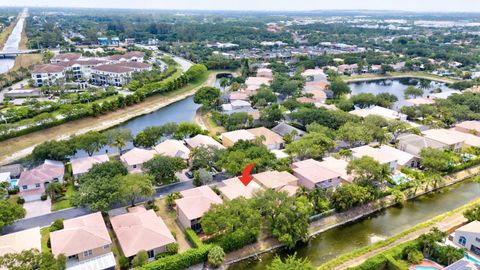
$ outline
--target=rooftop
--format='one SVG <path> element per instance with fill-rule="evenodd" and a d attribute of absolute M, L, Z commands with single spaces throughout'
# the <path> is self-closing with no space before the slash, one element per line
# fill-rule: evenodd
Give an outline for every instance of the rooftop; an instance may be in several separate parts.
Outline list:
<path fill-rule="evenodd" d="M 225 180 L 218 184 L 218 188 L 222 194 L 226 199 L 231 200 L 241 197 L 248 199 L 252 198 L 255 191 L 262 189 L 256 182 L 252 181 L 246 186 L 236 177 Z"/>
<path fill-rule="evenodd" d="M 223 133 L 221 135 L 222 140 L 225 138 L 233 142 L 234 143 L 238 142 L 236 141 L 245 140 L 250 141 L 255 139 L 255 135 L 250 132 L 246 131 L 248 130 L 241 129 L 241 130 L 232 131 Z"/>
<path fill-rule="evenodd" d="M 298 180 L 298 178 L 288 172 L 284 171 L 280 172 L 276 171 L 268 171 L 264 172 L 252 175 L 255 181 L 263 187 L 265 188 L 269 188 L 277 190 L 287 185 L 296 185 Z"/>
<path fill-rule="evenodd" d="M 27 171 L 23 171 L 20 176 L 18 184 L 19 186 L 28 185 L 41 184 L 52 180 L 61 176 L 63 176 L 64 172 L 64 167 L 63 163 L 57 161 L 45 160 L 44 164 Z"/>
<path fill-rule="evenodd" d="M 80 158 L 72 159 L 70 160 L 72 167 L 72 172 L 74 175 L 78 174 L 82 174 L 87 172 L 94 166 L 92 165 L 103 163 L 109 161 L 109 159 L 108 155 L 104 154 L 102 155 L 91 156 Z"/>
<path fill-rule="evenodd" d="M 360 158 L 364 156 L 368 156 L 372 158 L 381 164 L 386 164 L 391 162 L 398 161 L 396 157 L 390 155 L 390 153 L 383 151 L 382 150 L 378 148 L 374 148 L 367 145 L 366 146 L 362 146 L 354 148 L 351 149 L 353 156 L 357 158 Z"/>
<path fill-rule="evenodd" d="M 402 166 L 404 166 L 411 161 L 411 160 L 416 157 L 414 155 L 395 148 L 387 145 L 383 145 L 378 149 L 386 153 L 391 155 L 393 158 L 397 159 L 398 164 Z"/>
<path fill-rule="evenodd" d="M 19 253 L 25 250 L 34 249 L 41 250 L 41 239 L 40 230 L 39 226 L 34 228 L 25 230 L 14 233 L 4 235 L 0 237 L 0 256 L 10 253 Z"/>
<path fill-rule="evenodd" d="M 449 130 L 445 129 L 432 129 L 428 130 L 422 131 L 422 133 L 425 137 L 445 144 L 450 145 L 458 144 L 464 142 L 465 139 L 463 137 L 459 137 L 457 134 L 461 132 L 453 132 Z"/>
<path fill-rule="evenodd" d="M 37 65 L 33 68 L 32 73 L 32 74 L 51 73 L 59 73 L 64 71 L 66 69 L 63 66 L 55 64 L 43 64 L 41 65 Z"/>
<path fill-rule="evenodd" d="M 480 121 L 466 121 L 456 124 L 456 130 L 461 131 L 465 130 L 474 135 L 480 136 Z"/>
<path fill-rule="evenodd" d="M 480 233 L 480 221 L 473 221 L 457 229 L 456 231 L 467 232 L 469 232 Z"/>
<path fill-rule="evenodd" d="M 185 140 L 188 146 L 192 148 L 211 146 L 215 147 L 219 149 L 225 149 L 225 147 L 214 139 L 210 137 L 205 135 L 199 134 L 192 138 L 188 139 Z"/>
<path fill-rule="evenodd" d="M 261 127 L 257 128 L 249 129 L 246 131 L 252 134 L 257 138 L 262 136 L 266 139 L 265 140 L 261 142 L 265 145 L 280 144 L 284 143 L 283 137 L 274 132 L 264 127 Z"/>
<path fill-rule="evenodd" d="M 357 109 L 349 112 L 349 113 L 362 117 L 366 117 L 370 115 L 378 115 L 383 117 L 387 119 L 401 119 L 406 118 L 406 115 L 390 109 L 378 106 L 373 106 L 373 107 L 362 109 Z"/>
<path fill-rule="evenodd" d="M 284 136 L 293 132 L 297 132 L 296 133 L 298 136 L 302 136 L 306 133 L 305 132 L 299 129 L 287 124 L 283 122 L 279 124 L 270 130 L 272 130 L 274 132 L 280 135 L 280 136 Z"/>
<path fill-rule="evenodd" d="M 333 171 L 339 174 L 340 174 L 342 179 L 349 182 L 353 181 L 353 176 L 348 174 L 347 171 L 348 162 L 342 159 L 338 159 L 333 157 L 326 157 L 320 162 L 320 165 Z"/>
<path fill-rule="evenodd" d="M 422 149 L 428 147 L 436 149 L 441 149 L 449 146 L 445 144 L 432 139 L 421 136 L 414 134 L 405 134 L 398 137 L 399 145 L 399 149 L 414 155 L 418 157 Z"/>
<path fill-rule="evenodd" d="M 190 150 L 185 145 L 182 141 L 176 140 L 168 139 L 154 147 L 158 154 L 167 156 L 172 157 L 179 157 L 183 159 L 188 159 L 190 154 Z"/>
<path fill-rule="evenodd" d="M 175 201 L 177 206 L 185 215 L 188 219 L 193 220 L 202 217 L 204 213 L 208 211 L 208 210 L 212 204 L 220 204 L 224 202 L 210 187 L 206 186 L 199 187 L 181 191 L 182 198 Z"/>
<path fill-rule="evenodd" d="M 149 150 L 138 148 L 135 147 L 127 152 L 120 156 L 120 160 L 129 166 L 138 165 L 138 164 L 142 164 L 152 159 L 157 153 L 155 150 Z"/>

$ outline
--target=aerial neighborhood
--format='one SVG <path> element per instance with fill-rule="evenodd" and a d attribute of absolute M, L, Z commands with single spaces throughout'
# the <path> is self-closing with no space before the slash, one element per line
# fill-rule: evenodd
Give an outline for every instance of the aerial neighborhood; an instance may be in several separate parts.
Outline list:
<path fill-rule="evenodd" d="M 40 7 L 0 9 L 0 126 L 0 269 L 102 270 L 243 269 L 464 270 L 480 270 L 480 38 L 480 20 L 472 13 L 449 13 L 440 19 L 429 13 L 370 11 L 288 12 L 186 11 L 125 9 L 55 8 Z"/>

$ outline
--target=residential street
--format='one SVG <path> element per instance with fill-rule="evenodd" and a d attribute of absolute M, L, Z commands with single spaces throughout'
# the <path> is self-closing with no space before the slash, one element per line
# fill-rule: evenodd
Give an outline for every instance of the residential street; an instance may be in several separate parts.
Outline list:
<path fill-rule="evenodd" d="M 15 232 L 36 227 L 41 227 L 48 226 L 57 219 L 68 219 L 77 217 L 85 215 L 91 213 L 91 211 L 85 208 L 71 208 L 44 215 L 20 220 L 13 224 L 4 228 L 1 234 L 6 234 Z M 169 193 L 186 190 L 194 187 L 192 179 L 187 181 L 180 182 L 157 188 L 155 198 L 160 198 L 169 194 Z M 214 178 L 214 183 L 219 182 L 228 178 L 225 174 L 217 174 Z M 148 201 L 151 198 L 147 198 L 137 201 L 139 202 Z"/>

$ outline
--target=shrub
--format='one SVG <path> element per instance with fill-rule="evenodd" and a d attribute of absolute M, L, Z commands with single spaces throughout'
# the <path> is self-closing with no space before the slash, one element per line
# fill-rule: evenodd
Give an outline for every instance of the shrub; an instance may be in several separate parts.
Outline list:
<path fill-rule="evenodd" d="M 8 189 L 8 194 L 11 195 L 15 195 L 19 193 L 19 189 L 17 186 L 16 188 L 10 189 Z"/>
<path fill-rule="evenodd" d="M 130 265 L 129 264 L 129 260 L 125 256 L 121 256 L 119 259 L 119 265 L 121 270 L 126 270 L 128 269 Z"/>
<path fill-rule="evenodd" d="M 198 236 L 192 229 L 189 228 L 185 230 L 185 233 L 188 240 L 197 248 L 203 245 L 203 243 Z"/>
<path fill-rule="evenodd" d="M 60 230 L 64 228 L 63 219 L 58 219 L 56 220 L 55 220 L 52 224 L 49 229 L 50 232 L 52 232 Z"/>
<path fill-rule="evenodd" d="M 158 259 L 158 260 L 147 264 L 140 268 L 144 270 L 179 270 L 184 269 L 196 264 L 204 262 L 207 260 L 209 252 L 213 246 L 211 245 L 203 245 L 199 247 L 187 250 L 187 251 L 170 256 Z"/>
<path fill-rule="evenodd" d="M 222 248 L 218 246 L 215 246 L 209 251 L 208 256 L 208 261 L 212 266 L 216 268 L 220 266 L 223 262 L 225 258 L 225 253 Z"/>
<path fill-rule="evenodd" d="M 148 261 L 148 255 L 146 251 L 144 250 L 142 250 L 138 252 L 131 262 L 133 267 L 139 267 L 145 265 Z"/>
<path fill-rule="evenodd" d="M 387 255 L 386 257 L 387 265 L 387 269 L 390 270 L 408 270 L 408 265 L 399 261 L 398 261 L 390 255 Z"/>
<path fill-rule="evenodd" d="M 46 194 L 42 194 L 41 196 L 41 200 L 43 201 L 47 200 L 47 195 Z"/>
<path fill-rule="evenodd" d="M 414 264 L 418 264 L 422 262 L 424 258 L 423 254 L 421 251 L 414 249 L 413 249 L 409 251 L 407 255 L 407 259 L 410 263 Z"/>
<path fill-rule="evenodd" d="M 148 210 L 152 209 L 153 210 L 156 212 L 159 210 L 158 206 L 156 205 L 154 200 L 150 200 L 145 203 L 145 208 Z"/>
<path fill-rule="evenodd" d="M 216 237 L 211 238 L 206 242 L 213 243 L 222 247 L 225 252 L 230 252 L 241 248 L 249 244 L 256 243 L 257 239 L 256 235 L 245 231 L 237 231 L 232 233 L 220 235 Z"/>
<path fill-rule="evenodd" d="M 166 248 L 167 249 L 167 253 L 171 255 L 177 254 L 178 252 L 179 247 L 178 243 L 170 243 L 172 244 L 168 244 Z"/>
<path fill-rule="evenodd" d="M 21 197 L 17 197 L 17 201 L 16 199 L 17 204 L 24 204 L 25 202 L 25 200 Z"/>

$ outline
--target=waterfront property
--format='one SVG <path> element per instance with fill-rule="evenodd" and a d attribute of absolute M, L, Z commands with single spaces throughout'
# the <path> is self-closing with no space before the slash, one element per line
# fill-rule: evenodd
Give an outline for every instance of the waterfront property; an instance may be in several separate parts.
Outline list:
<path fill-rule="evenodd" d="M 80 158 L 74 158 L 70 160 L 72 171 L 74 178 L 77 178 L 86 173 L 96 164 L 100 164 L 109 161 L 109 159 L 108 155 L 104 154 L 102 155 L 91 156 Z"/>
<path fill-rule="evenodd" d="M 480 256 L 480 221 L 473 221 L 455 230 L 455 232 L 450 235 L 449 238 L 455 245 L 466 250 L 467 252 L 471 252 L 477 256 Z"/>
<path fill-rule="evenodd" d="M 422 134 L 427 138 L 444 144 L 448 146 L 452 151 L 459 152 L 463 147 L 465 143 L 465 142 L 464 138 L 460 138 L 453 133 L 455 132 L 451 132 L 445 129 L 429 129 L 431 130 L 422 131 Z"/>
<path fill-rule="evenodd" d="M 268 171 L 252 175 L 254 181 L 258 183 L 262 187 L 266 189 L 272 189 L 276 191 L 280 191 L 285 190 L 285 191 L 296 190 L 298 187 L 298 178 L 286 171 L 278 172 L 280 171 Z"/>
<path fill-rule="evenodd" d="M 431 148 L 439 150 L 446 149 L 448 145 L 426 137 L 421 136 L 414 134 L 405 134 L 398 137 L 398 149 L 405 152 L 409 153 L 417 157 L 419 157 L 422 149 L 427 148 Z"/>
<path fill-rule="evenodd" d="M 189 160 L 190 150 L 183 142 L 178 140 L 169 139 L 162 142 L 153 148 L 155 149 L 155 150 L 158 154 L 167 156 L 172 157 L 179 157 L 185 160 Z"/>
<path fill-rule="evenodd" d="M 185 229 L 190 228 L 197 232 L 202 231 L 201 227 L 200 220 L 206 211 L 207 212 L 212 204 L 220 204 L 224 202 L 210 187 L 206 186 L 199 187 L 187 190 L 181 191 L 182 198 L 175 200 L 176 205 L 177 209 L 177 218 L 181 226 Z"/>
<path fill-rule="evenodd" d="M 397 160 L 397 163 L 398 167 L 416 168 L 418 167 L 420 163 L 420 159 L 414 155 L 400 150 L 390 146 L 386 145 L 380 145 L 379 150 L 385 153 L 390 155 Z"/>
<path fill-rule="evenodd" d="M 106 226 L 101 213 L 97 212 L 91 214 L 76 218 L 64 220 L 64 228 L 50 233 L 51 249 L 54 256 L 64 254 L 67 258 L 67 270 L 94 269 L 102 270 L 105 269 L 115 269 L 116 262 L 113 254 L 111 250 L 112 243 Z"/>
<path fill-rule="evenodd" d="M 318 188 L 328 189 L 329 188 L 333 188 L 341 184 L 341 175 L 338 173 L 333 171 L 328 168 L 324 167 L 318 161 L 311 159 L 300 161 L 292 164 L 293 171 L 293 175 L 299 179 L 298 183 L 303 186 L 311 190 Z"/>
<path fill-rule="evenodd" d="M 407 115 L 397 112 L 397 111 L 378 106 L 373 106 L 373 107 L 361 109 L 357 109 L 349 112 L 349 113 L 362 117 L 366 117 L 370 115 L 374 115 L 381 116 L 389 120 L 399 120 L 405 122 L 407 121 Z"/>
<path fill-rule="evenodd" d="M 155 150 L 149 150 L 138 148 L 135 147 L 122 155 L 120 157 L 121 162 L 125 165 L 130 173 L 141 173 L 142 171 L 143 164 L 148 161 L 152 159 L 157 153 Z"/>
<path fill-rule="evenodd" d="M 199 134 L 192 138 L 186 139 L 185 141 L 188 147 L 192 148 L 190 149 L 201 147 L 214 147 L 218 149 L 225 149 L 225 147 L 221 144 L 211 137 L 205 135 Z"/>
<path fill-rule="evenodd" d="M 22 172 L 19 179 L 18 184 L 20 191 L 19 195 L 26 201 L 31 201 L 40 200 L 42 195 L 45 193 L 45 189 L 48 184 L 57 182 L 62 183 L 65 170 L 65 166 L 62 162 L 50 160 L 45 160 L 44 164 L 27 171 Z"/>
<path fill-rule="evenodd" d="M 139 62 L 123 62 L 119 63 L 113 64 L 108 64 L 96 66 L 91 69 L 91 76 L 93 82 L 99 85 L 113 85 L 119 87 L 126 84 L 130 81 L 132 76 L 134 72 L 147 71 L 152 69 L 151 65 Z"/>
<path fill-rule="evenodd" d="M 384 148 L 383 150 L 379 148 L 374 148 L 370 146 L 366 145 L 368 146 L 362 146 L 354 148 L 351 149 L 352 153 L 352 158 L 357 159 L 361 158 L 365 156 L 371 157 L 379 163 L 388 165 L 388 166 L 392 172 L 397 168 L 397 164 L 398 162 L 397 158 L 393 156 Z"/>
<path fill-rule="evenodd" d="M 319 161 L 319 165 L 337 173 L 341 176 L 341 179 L 343 182 L 350 183 L 354 180 L 354 176 L 352 174 L 348 174 L 347 171 L 348 162 L 347 161 L 343 159 L 339 159 L 332 157 L 325 157 L 320 163 Z"/>
<path fill-rule="evenodd" d="M 147 252 L 149 260 L 153 260 L 157 254 L 159 254 L 167 252 L 167 245 L 175 243 L 175 239 L 160 216 L 159 218 L 153 210 L 146 210 L 144 205 L 133 207 L 128 209 L 128 213 L 116 216 L 110 218 L 111 224 L 119 243 L 124 256 L 131 260 L 138 252 L 143 250 Z"/>

